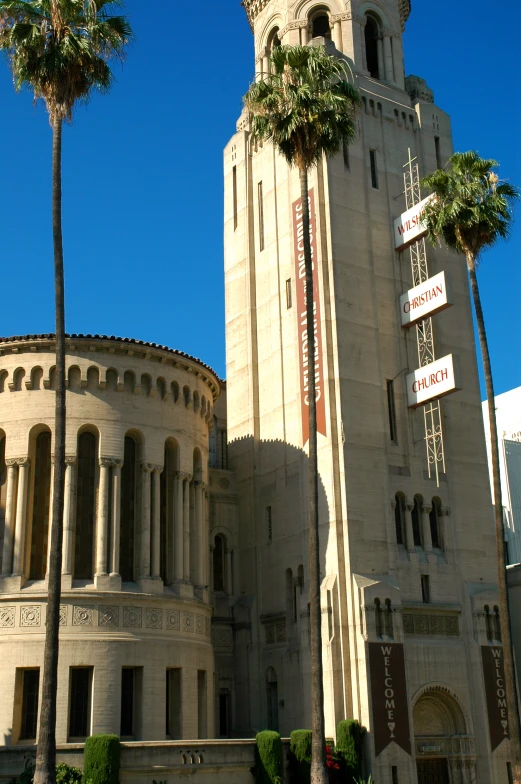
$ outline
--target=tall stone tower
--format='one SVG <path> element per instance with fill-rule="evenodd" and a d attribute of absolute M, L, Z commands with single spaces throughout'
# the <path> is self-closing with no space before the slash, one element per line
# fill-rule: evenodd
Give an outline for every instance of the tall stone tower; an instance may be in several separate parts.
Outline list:
<path fill-rule="evenodd" d="M 366 752 L 374 778 L 382 784 L 421 782 L 509 783 L 508 718 L 496 674 L 502 665 L 496 610 L 497 600 L 494 531 L 465 261 L 416 239 L 412 247 L 397 251 L 392 222 L 421 199 L 416 178 L 443 164 L 452 152 L 450 122 L 422 78 L 405 76 L 401 37 L 411 9 L 409 0 L 243 0 L 255 39 L 257 79 L 267 72 L 269 52 L 278 44 L 324 45 L 332 55 L 347 57 L 363 100 L 356 141 L 335 158 L 321 163 L 311 175 L 314 250 L 318 290 L 320 537 L 327 735 L 333 736 L 339 719 L 356 717 L 368 728 Z M 239 509 L 238 599 L 234 608 L 235 684 L 234 730 L 239 734 L 270 726 L 285 734 L 310 723 L 306 465 L 307 461 L 305 360 L 299 274 L 299 179 L 270 145 L 252 146 L 247 116 L 244 112 L 225 151 L 225 243 L 228 430 L 230 463 L 236 472 Z M 450 276 L 453 306 L 410 328 L 402 326 L 402 317 L 421 303 L 412 296 L 402 308 L 399 297 L 415 286 L 424 286 L 423 303 L 437 297 L 436 285 L 424 282 L 443 272 Z M 443 369 L 411 376 L 419 367 L 453 355 L 458 358 L 461 379 L 441 404 L 427 388 L 445 378 Z"/>

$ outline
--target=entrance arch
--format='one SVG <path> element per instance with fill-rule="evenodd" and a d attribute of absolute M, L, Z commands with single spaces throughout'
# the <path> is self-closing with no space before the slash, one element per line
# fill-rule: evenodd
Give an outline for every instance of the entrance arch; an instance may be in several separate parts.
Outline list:
<path fill-rule="evenodd" d="M 418 784 L 470 784 L 475 781 L 475 745 L 469 720 L 457 697 L 448 687 L 441 685 L 433 685 L 423 689 L 414 702 L 413 713 L 413 723 L 415 739 L 415 749 L 417 762 Z"/>

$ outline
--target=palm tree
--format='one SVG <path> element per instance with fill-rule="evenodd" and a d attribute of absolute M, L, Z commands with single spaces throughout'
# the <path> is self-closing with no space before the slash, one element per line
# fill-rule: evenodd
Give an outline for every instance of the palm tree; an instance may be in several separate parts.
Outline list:
<path fill-rule="evenodd" d="M 272 142 L 290 166 L 298 168 L 300 177 L 306 281 L 306 304 L 309 371 L 309 483 L 308 488 L 309 530 L 310 612 L 312 681 L 312 753 L 311 784 L 326 784 L 328 777 L 325 759 L 325 741 L 321 625 L 319 549 L 317 439 L 313 295 L 313 269 L 310 239 L 310 222 L 308 192 L 308 173 L 324 157 L 336 154 L 344 143 L 349 143 L 355 137 L 355 114 L 360 101 L 359 93 L 348 81 L 345 61 L 327 54 L 323 47 L 282 46 L 274 48 L 270 58 L 270 73 L 252 85 L 244 100 L 251 117 L 252 142 Z"/>
<path fill-rule="evenodd" d="M 455 154 L 450 158 L 445 169 L 439 169 L 421 181 L 435 196 L 425 210 L 424 222 L 431 242 L 443 240 L 450 249 L 466 258 L 470 280 L 485 376 L 489 419 L 494 493 L 501 633 L 503 643 L 511 742 L 514 760 L 515 782 L 521 782 L 521 739 L 517 693 L 513 659 L 505 560 L 505 544 L 498 441 L 492 372 L 483 313 L 476 272 L 476 268 L 485 249 L 508 237 L 512 218 L 511 207 L 520 194 L 516 187 L 499 179 L 494 170 L 498 165 L 496 161 L 480 158 L 475 151 Z"/>
<path fill-rule="evenodd" d="M 61 172 L 63 122 L 72 120 L 74 107 L 79 101 L 86 102 L 94 88 L 107 92 L 114 78 L 107 62 L 113 58 L 123 58 L 125 45 L 132 39 L 132 31 L 126 17 L 110 13 L 119 0 L 0 0 L 0 48 L 8 55 L 16 89 L 27 87 L 33 92 L 35 100 L 44 99 L 53 133 L 52 166 L 52 214 L 54 254 L 56 337 L 56 394 L 53 501 L 48 582 L 48 596 L 41 706 L 35 778 L 35 784 L 54 784 L 56 753 L 55 733 L 62 547 L 65 460 L 66 393 L 65 388 L 65 309 L 62 231 L 62 195 Z"/>

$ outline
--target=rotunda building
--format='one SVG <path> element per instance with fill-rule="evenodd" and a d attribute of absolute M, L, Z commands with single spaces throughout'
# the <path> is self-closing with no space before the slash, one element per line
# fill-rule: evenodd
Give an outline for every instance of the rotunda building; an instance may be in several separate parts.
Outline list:
<path fill-rule="evenodd" d="M 214 736 L 214 656 L 211 637 L 208 477 L 209 435 L 221 386 L 217 375 L 199 360 L 164 347 L 121 338 L 77 335 L 67 338 L 67 428 L 57 735 L 58 744 L 80 740 L 93 733 L 115 733 L 128 740 L 205 738 Z M 29 743 L 36 738 L 43 658 L 52 491 L 55 388 L 54 336 L 48 334 L 0 340 L 0 693 L 0 733 L 4 744 Z"/>

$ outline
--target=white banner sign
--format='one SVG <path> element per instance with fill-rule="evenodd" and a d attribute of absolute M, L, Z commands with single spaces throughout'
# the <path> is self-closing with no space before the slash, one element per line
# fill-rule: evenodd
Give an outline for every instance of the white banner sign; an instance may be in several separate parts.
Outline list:
<path fill-rule="evenodd" d="M 401 321 L 403 327 L 408 327 L 453 305 L 453 299 L 450 284 L 444 272 L 443 271 L 402 295 L 400 299 Z"/>
<path fill-rule="evenodd" d="M 458 358 L 450 354 L 407 375 L 406 381 L 409 407 L 414 408 L 426 403 L 431 400 L 442 397 L 462 389 Z"/>
<path fill-rule="evenodd" d="M 422 226 L 421 220 L 422 214 L 426 205 L 434 196 L 430 195 L 424 199 L 415 206 L 401 215 L 394 223 L 395 243 L 395 249 L 401 251 L 414 241 L 419 239 L 426 234 L 426 228 Z"/>

